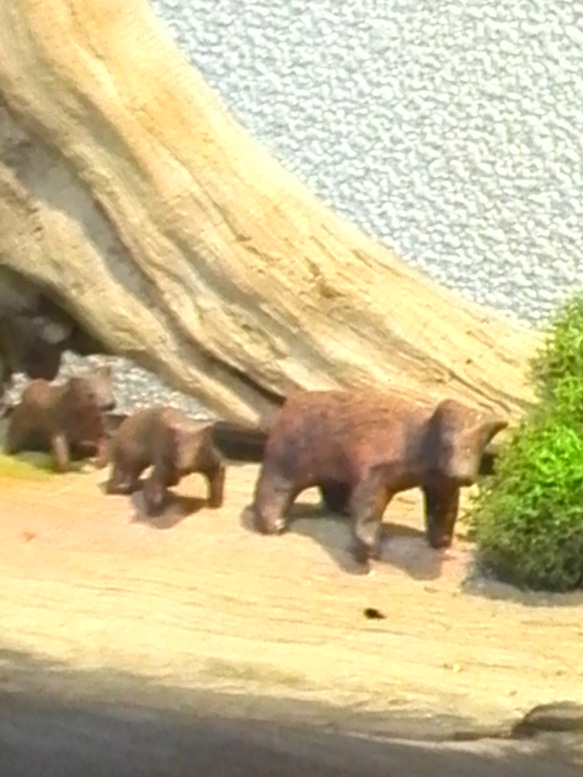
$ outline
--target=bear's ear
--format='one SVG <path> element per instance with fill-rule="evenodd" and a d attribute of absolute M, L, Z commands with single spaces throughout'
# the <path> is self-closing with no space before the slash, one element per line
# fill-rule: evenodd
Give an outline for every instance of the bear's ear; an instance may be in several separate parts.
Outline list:
<path fill-rule="evenodd" d="M 481 450 L 483 450 L 495 436 L 508 427 L 508 421 L 494 417 L 493 417 L 478 424 L 476 428 L 476 435 Z"/>
<path fill-rule="evenodd" d="M 443 444 L 449 444 L 463 429 L 468 430 L 475 421 L 475 415 L 472 409 L 451 398 L 445 398 L 438 402 L 429 419 L 426 431 L 426 441 L 431 445 L 441 446 Z"/>

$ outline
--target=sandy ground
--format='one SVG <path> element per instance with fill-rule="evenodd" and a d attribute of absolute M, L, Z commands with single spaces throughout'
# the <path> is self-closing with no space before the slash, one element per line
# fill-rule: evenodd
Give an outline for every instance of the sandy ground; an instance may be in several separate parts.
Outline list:
<path fill-rule="evenodd" d="M 258 468 L 247 465 L 229 469 L 226 505 L 212 512 L 197 498 L 205 495 L 203 480 L 193 475 L 178 488 L 179 500 L 155 525 L 139 518 L 139 499 L 104 496 L 101 487 L 107 471 L 53 477 L 48 483 L 0 479 L 0 552 L 2 644 L 5 648 L 45 657 L 78 670 L 130 671 L 169 687 L 217 690 L 292 700 L 317 701 L 349 710 L 452 715 L 486 723 L 520 715 L 535 704 L 566 699 L 583 700 L 581 595 L 509 597 L 509 588 L 491 585 L 487 595 L 465 584 L 471 547 L 458 537 L 453 550 L 443 557 L 424 546 L 419 498 L 408 494 L 392 506 L 384 559 L 370 576 L 356 574 L 350 563 L 348 526 L 321 515 L 315 494 L 306 492 L 289 535 L 271 538 L 253 534 L 241 514 L 250 497 Z M 384 620 L 366 620 L 362 610 L 373 606 L 386 615 Z"/>

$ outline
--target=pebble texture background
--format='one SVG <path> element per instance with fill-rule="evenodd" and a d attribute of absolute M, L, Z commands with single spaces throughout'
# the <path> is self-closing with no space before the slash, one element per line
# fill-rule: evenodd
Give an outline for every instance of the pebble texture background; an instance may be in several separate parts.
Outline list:
<path fill-rule="evenodd" d="M 542 320 L 568 292 L 583 284 L 583 3 L 579 0 L 499 0 L 494 5 L 475 0 L 293 0 L 151 0 L 154 8 L 186 55 L 227 102 L 239 120 L 283 162 L 341 214 L 391 244 L 401 256 L 460 293 L 533 323 Z M 192 410 L 199 405 L 168 390 L 145 373 L 120 361 L 115 382 L 126 407 L 162 398 Z M 70 358 L 66 370 L 74 369 L 77 360 Z"/>

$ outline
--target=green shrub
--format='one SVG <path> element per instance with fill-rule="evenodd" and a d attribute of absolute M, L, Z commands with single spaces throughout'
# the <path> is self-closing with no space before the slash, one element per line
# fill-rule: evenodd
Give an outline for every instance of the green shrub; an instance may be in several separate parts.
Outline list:
<path fill-rule="evenodd" d="M 567 302 L 548 325 L 542 346 L 531 363 L 532 375 L 537 402 L 501 448 L 496 465 L 496 473 L 482 482 L 477 495 L 470 505 L 469 528 L 477 543 L 479 559 L 499 578 L 525 587 L 562 591 L 583 586 L 583 295 Z"/>
<path fill-rule="evenodd" d="M 478 557 L 493 574 L 503 580 L 531 588 L 564 591 L 583 585 L 583 437 L 569 424 L 561 421 L 551 412 L 540 410 L 525 418 L 500 452 L 495 474 L 484 480 L 472 505 L 469 521 L 478 546 Z"/>
<path fill-rule="evenodd" d="M 531 363 L 531 371 L 536 395 L 540 402 L 551 404 L 554 410 L 573 413 L 573 417 L 583 418 L 583 294 L 567 301 L 559 310 L 547 327 L 542 347 L 538 351 Z"/>

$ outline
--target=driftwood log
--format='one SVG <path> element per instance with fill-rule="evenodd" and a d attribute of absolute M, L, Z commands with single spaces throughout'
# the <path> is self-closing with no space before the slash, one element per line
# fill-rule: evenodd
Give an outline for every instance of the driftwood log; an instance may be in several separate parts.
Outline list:
<path fill-rule="evenodd" d="M 0 4 L 0 315 L 39 316 L 62 323 L 61 347 L 123 355 L 152 370 L 229 421 L 255 423 L 295 387 L 392 385 L 410 394 L 448 395 L 516 417 L 531 400 L 524 372 L 537 335 L 490 310 L 465 301 L 405 264 L 389 250 L 334 214 L 248 135 L 177 48 L 145 0 L 14 0 Z"/>

